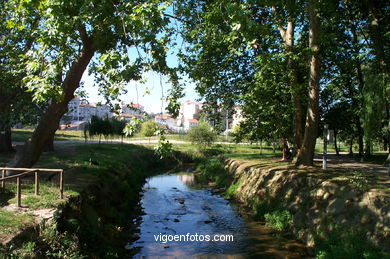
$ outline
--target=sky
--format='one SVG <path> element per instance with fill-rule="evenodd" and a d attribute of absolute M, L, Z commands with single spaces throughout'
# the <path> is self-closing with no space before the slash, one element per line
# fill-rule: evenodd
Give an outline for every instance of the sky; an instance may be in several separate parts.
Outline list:
<path fill-rule="evenodd" d="M 143 74 L 143 83 L 132 81 L 126 86 L 127 94 L 121 96 L 122 101 L 127 104 L 134 103 L 138 103 L 144 106 L 145 111 L 149 113 L 157 113 L 166 112 L 165 109 L 167 102 L 162 103 L 162 93 L 165 98 L 171 86 L 166 77 L 160 78 L 160 74 L 151 71 Z M 86 98 L 90 103 L 105 102 L 103 97 L 98 95 L 98 88 L 94 86 L 94 77 L 85 72 L 82 78 L 82 82 L 84 83 L 84 89 L 88 97 Z M 167 63 L 170 68 L 178 67 L 179 60 L 177 56 L 179 46 L 184 47 L 183 40 L 179 35 L 176 35 L 175 41 L 177 46 L 170 49 L 167 54 Z M 184 77 L 185 84 L 183 84 L 185 96 L 179 101 L 193 100 L 191 101 L 199 100 L 199 96 L 195 90 L 195 83 Z M 133 47 L 128 49 L 128 54 L 131 60 L 133 60 L 140 55 L 147 55 L 141 50 Z M 144 94 L 147 89 L 151 90 L 149 94 Z M 161 79 L 162 84 L 159 83 Z M 161 92 L 163 87 L 163 93 Z M 162 108 L 163 105 L 163 112 Z"/>
<path fill-rule="evenodd" d="M 146 83 L 143 83 L 132 81 L 126 86 L 127 94 L 123 95 L 120 97 L 123 102 L 127 104 L 134 103 L 138 103 L 144 106 L 145 111 L 149 113 L 160 113 L 163 105 L 163 112 L 167 112 L 165 110 L 167 103 L 164 97 L 164 102 L 162 104 L 162 91 L 160 81 L 160 74 L 151 71 L 143 75 L 144 76 Z M 104 98 L 98 94 L 97 87 L 94 87 L 94 77 L 85 72 L 82 79 L 84 83 L 84 89 L 88 96 L 86 99 L 91 103 L 104 102 Z M 187 100 L 196 100 L 200 97 L 195 91 L 195 83 L 187 83 L 184 90 L 185 96 L 180 100 L 183 102 Z M 167 77 L 162 77 L 163 94 L 165 98 L 171 85 L 167 80 Z M 151 90 L 149 94 L 145 94 L 147 89 Z"/>

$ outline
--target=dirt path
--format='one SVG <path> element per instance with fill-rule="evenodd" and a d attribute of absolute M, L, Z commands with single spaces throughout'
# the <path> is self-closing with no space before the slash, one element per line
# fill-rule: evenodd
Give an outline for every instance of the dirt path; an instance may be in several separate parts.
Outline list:
<path fill-rule="evenodd" d="M 367 162 L 361 162 L 350 156 L 346 153 L 342 152 L 338 157 L 335 153 L 328 154 L 327 164 L 328 168 L 333 169 L 344 169 L 364 173 L 368 175 L 373 175 L 377 176 L 376 181 L 379 187 L 387 189 L 390 188 L 390 178 L 388 170 L 388 166 L 384 164 L 371 163 Z M 314 161 L 316 165 L 321 166 L 323 162 L 322 155 L 318 154 L 315 157 Z"/>

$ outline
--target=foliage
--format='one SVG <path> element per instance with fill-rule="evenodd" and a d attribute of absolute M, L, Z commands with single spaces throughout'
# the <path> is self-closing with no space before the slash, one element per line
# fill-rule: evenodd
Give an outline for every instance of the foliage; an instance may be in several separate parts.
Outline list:
<path fill-rule="evenodd" d="M 160 135 L 158 144 L 154 149 L 155 154 L 161 158 L 159 159 L 167 158 L 173 155 L 173 147 L 172 143 L 169 142 L 164 135 L 164 131 L 161 129 L 160 128 L 157 132 L 157 135 Z"/>
<path fill-rule="evenodd" d="M 127 137 L 131 137 L 140 130 L 141 121 L 137 118 L 132 118 L 130 122 L 126 124 L 126 125 L 123 129 L 123 134 Z"/>
<path fill-rule="evenodd" d="M 366 173 L 362 172 L 354 172 L 350 179 L 349 178 L 349 182 L 357 187 L 360 191 L 364 192 L 369 190 L 369 181 L 368 177 L 369 177 Z"/>
<path fill-rule="evenodd" d="M 349 259 L 358 258 L 374 259 L 377 258 L 390 258 L 389 254 L 386 257 L 384 252 L 370 241 L 368 241 L 365 231 L 359 231 L 352 229 L 347 229 L 339 227 L 336 227 L 336 229 L 330 233 L 327 233 L 325 239 L 319 238 L 316 241 L 316 258 L 321 259 L 331 259 L 351 258 Z"/>
<path fill-rule="evenodd" d="M 141 126 L 141 135 L 145 136 L 150 138 L 150 137 L 154 136 L 158 128 L 158 123 L 153 120 L 149 120 L 144 122 L 143 122 Z"/>
<path fill-rule="evenodd" d="M 241 185 L 242 181 L 241 179 L 239 180 L 235 183 L 230 185 L 226 191 L 225 193 L 225 197 L 228 199 L 230 199 L 235 198 L 237 194 L 237 190 L 240 185 Z"/>
<path fill-rule="evenodd" d="M 207 122 L 201 121 L 200 121 L 198 125 L 192 127 L 188 132 L 188 137 L 192 143 L 194 143 L 198 145 L 202 148 L 209 146 L 216 140 L 217 136 L 216 132 L 213 129 Z"/>
<path fill-rule="evenodd" d="M 200 181 L 205 182 L 214 182 L 220 187 L 226 187 L 229 182 L 229 180 L 226 173 L 224 169 L 224 166 L 220 158 L 216 157 L 208 157 L 210 158 L 205 158 L 199 163 L 197 168 L 201 173 L 198 177 Z"/>
<path fill-rule="evenodd" d="M 268 213 L 264 215 L 265 221 L 266 226 L 269 226 L 274 228 L 278 230 L 279 231 L 284 231 L 288 230 L 291 226 L 293 222 L 292 221 L 292 217 L 291 213 L 287 210 L 278 210 L 270 213 Z"/>
<path fill-rule="evenodd" d="M 124 134 L 125 122 L 123 121 L 118 120 L 114 118 L 101 118 L 97 116 L 92 116 L 90 121 L 85 127 L 85 133 L 88 132 L 89 136 L 89 137 L 98 136 L 99 136 L 99 144 L 102 136 L 106 138 L 110 135 L 112 136 L 116 135 L 117 136 L 123 136 Z"/>

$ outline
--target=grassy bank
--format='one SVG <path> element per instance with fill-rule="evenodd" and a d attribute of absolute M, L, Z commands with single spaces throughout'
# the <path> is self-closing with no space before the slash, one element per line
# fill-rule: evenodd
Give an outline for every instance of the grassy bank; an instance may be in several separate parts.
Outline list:
<path fill-rule="evenodd" d="M 344 195 L 354 197 L 352 194 L 356 193 L 360 195 L 370 189 L 376 188 L 375 192 L 382 191 L 382 197 L 388 197 L 386 190 L 388 185 L 378 190 L 375 176 L 367 178 L 348 170 L 329 170 L 325 172 L 318 168 L 295 169 L 284 162 L 280 162 L 276 159 L 268 158 L 242 159 L 237 163 L 229 167 L 229 174 L 227 171 L 224 157 L 207 157 L 197 165 L 201 173 L 197 177 L 203 183 L 212 183 L 227 199 L 237 199 L 245 204 L 255 219 L 283 234 L 311 233 L 314 238 L 314 249 L 316 258 L 390 258 L 389 253 L 385 253 L 383 249 L 390 249 L 385 247 L 379 247 L 367 238 L 367 232 L 373 230 L 366 228 L 370 221 L 366 219 L 364 227 L 358 224 L 354 228 L 335 217 L 340 214 L 330 215 L 328 211 L 339 210 L 350 205 L 340 205 L 344 199 L 335 195 Z M 330 182 L 335 186 L 339 185 L 344 187 L 334 190 L 334 197 L 329 200 L 318 198 L 326 192 L 321 193 L 321 189 L 315 189 L 323 182 Z M 306 212 L 313 210 L 309 214 L 317 220 L 310 228 L 305 224 L 300 224 L 311 219 L 306 217 Z M 351 192 L 349 192 L 346 186 L 351 186 Z M 346 197 L 346 204 L 350 201 Z M 335 208 L 335 200 L 338 205 Z M 375 227 L 375 222 L 371 225 Z"/>
<path fill-rule="evenodd" d="M 33 240 L 13 244 L 12 250 L 10 247 L 2 247 L 3 254 L 11 254 L 30 257 L 35 256 L 45 257 L 50 256 L 83 258 L 81 256 L 94 257 L 119 256 L 123 251 L 125 236 L 129 238 L 129 223 L 135 215 L 137 204 L 139 200 L 139 192 L 147 176 L 162 172 L 175 165 L 176 161 L 172 160 L 159 160 L 149 148 L 134 145 L 106 144 L 68 144 L 55 147 L 57 152 L 45 153 L 35 167 L 48 168 L 65 168 L 65 195 L 68 200 L 59 200 L 57 179 L 48 175 L 41 181 L 41 195 L 36 197 L 33 193 L 33 186 L 30 179 L 24 180 L 22 192 L 22 203 L 24 212 L 18 211 L 9 212 L 5 209 L 7 204 L 13 204 L 15 200 L 15 184 L 7 183 L 0 209 L 0 236 L 7 236 L 34 225 L 34 219 L 33 212 L 41 209 L 52 208 L 60 208 L 61 213 L 54 224 L 41 229 Z M 6 161 L 8 157 L 2 156 L 2 163 Z"/>

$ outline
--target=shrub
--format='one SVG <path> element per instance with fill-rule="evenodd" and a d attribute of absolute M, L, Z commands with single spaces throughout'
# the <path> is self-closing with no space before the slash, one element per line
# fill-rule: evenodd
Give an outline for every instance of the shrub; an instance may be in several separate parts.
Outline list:
<path fill-rule="evenodd" d="M 268 213 L 264 215 L 266 226 L 269 226 L 274 228 L 280 231 L 284 231 L 289 229 L 292 224 L 292 217 L 291 213 L 287 210 L 279 210 L 271 213 Z"/>
<path fill-rule="evenodd" d="M 198 177 L 198 179 L 202 182 L 214 181 L 219 187 L 224 187 L 228 185 L 229 180 L 224 168 L 224 166 L 220 159 L 217 157 L 210 157 L 212 158 L 207 158 L 202 161 L 199 165 L 197 169 L 201 171 L 201 173 Z"/>
<path fill-rule="evenodd" d="M 199 145 L 203 147 L 208 146 L 209 146 L 216 140 L 217 136 L 216 132 L 214 131 L 210 125 L 206 122 L 201 121 L 198 125 L 191 128 L 188 132 L 188 136 L 191 142 Z"/>
<path fill-rule="evenodd" d="M 146 137 L 150 137 L 149 138 L 155 135 L 155 133 L 158 128 L 158 124 L 153 120 L 149 120 L 143 123 L 142 122 L 141 130 L 141 134 Z"/>
<path fill-rule="evenodd" d="M 331 232 L 325 234 L 325 238 L 316 238 L 316 258 L 321 259 L 331 259 L 352 258 L 350 259 L 359 258 L 371 259 L 378 258 L 390 258 L 390 255 L 386 254 L 377 246 L 367 239 L 366 232 L 352 229 L 348 229 L 344 227 L 337 227 Z"/>

